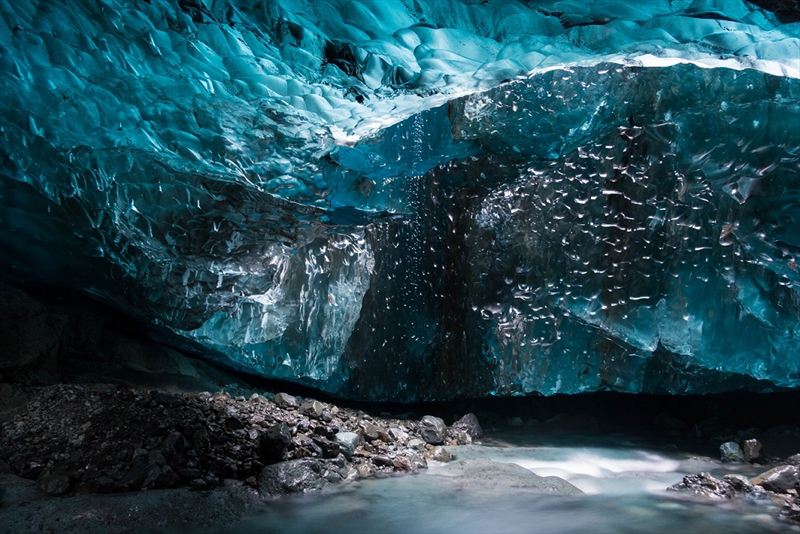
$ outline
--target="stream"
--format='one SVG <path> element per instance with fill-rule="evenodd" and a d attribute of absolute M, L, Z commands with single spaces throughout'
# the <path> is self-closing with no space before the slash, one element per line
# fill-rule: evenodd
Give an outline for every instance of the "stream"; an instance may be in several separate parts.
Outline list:
<path fill-rule="evenodd" d="M 581 495 L 542 495 L 523 486 L 515 477 L 522 472 L 496 478 L 490 473 L 463 473 L 449 465 L 431 461 L 428 469 L 416 475 L 357 481 L 331 488 L 323 493 L 289 497 L 274 501 L 259 513 L 246 519 L 237 529 L 246 532 L 306 534 L 311 533 L 362 533 L 399 534 L 482 533 L 581 532 L 604 533 L 646 532 L 695 532 L 709 533 L 792 532 L 794 527 L 778 520 L 770 507 L 742 502 L 712 502 L 695 500 L 666 491 L 667 487 L 680 481 L 685 474 L 707 471 L 720 476 L 735 469 L 715 460 L 615 436 L 597 439 L 577 436 L 548 443 L 520 434 L 512 434 L 474 445 L 448 448 L 457 456 L 455 462 L 515 464 L 540 476 L 556 476 L 566 480 L 582 491 Z M 745 470 L 739 464 L 735 472 L 750 474 Z"/>

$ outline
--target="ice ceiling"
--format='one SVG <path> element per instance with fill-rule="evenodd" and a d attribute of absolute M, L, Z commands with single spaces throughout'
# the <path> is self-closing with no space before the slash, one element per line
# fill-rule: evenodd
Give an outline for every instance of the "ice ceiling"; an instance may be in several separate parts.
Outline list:
<path fill-rule="evenodd" d="M 208 357 L 250 373 L 302 382 L 338 395 L 379 400 L 441 399 L 466 396 L 572 393 L 603 390 L 685 393 L 800 386 L 800 8 L 793 2 L 696 1 L 316 0 L 102 0 L 0 0 L 0 265 L 7 278 L 81 289 L 157 325 Z"/>

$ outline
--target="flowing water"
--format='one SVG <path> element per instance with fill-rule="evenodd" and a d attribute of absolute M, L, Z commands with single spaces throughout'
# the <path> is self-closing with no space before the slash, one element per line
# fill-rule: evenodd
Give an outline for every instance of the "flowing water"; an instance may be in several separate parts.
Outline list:
<path fill-rule="evenodd" d="M 497 483 L 476 477 L 454 475 L 445 464 L 432 462 L 428 470 L 416 475 L 361 481 L 341 485 L 321 494 L 300 496 L 277 500 L 261 513 L 247 519 L 240 527 L 244 532 L 285 533 L 464 533 L 590 532 L 594 533 L 659 532 L 714 533 L 787 532 L 800 531 L 776 519 L 776 511 L 769 507 L 743 502 L 709 503 L 681 497 L 664 489 L 681 480 L 684 475 L 708 470 L 720 476 L 731 469 L 711 459 L 623 440 L 605 443 L 573 436 L 571 446 L 557 442 L 531 446 L 517 436 L 504 440 L 494 440 L 485 444 L 452 448 L 459 460 L 488 460 L 519 465 L 541 476 L 559 476 L 583 491 L 584 495 L 564 496 L 534 494 L 505 479 Z"/>

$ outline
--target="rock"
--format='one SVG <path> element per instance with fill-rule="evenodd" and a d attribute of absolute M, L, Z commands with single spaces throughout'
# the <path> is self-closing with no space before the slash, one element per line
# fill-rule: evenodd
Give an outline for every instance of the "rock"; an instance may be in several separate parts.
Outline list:
<path fill-rule="evenodd" d="M 723 476 L 723 481 L 730 486 L 733 490 L 737 492 L 748 493 L 753 490 L 753 486 L 749 479 L 741 475 L 735 474 L 727 474 Z"/>
<path fill-rule="evenodd" d="M 461 460 L 450 463 L 441 470 L 440 474 L 445 477 L 453 477 L 454 482 L 460 487 L 470 485 L 488 490 L 495 488 L 513 488 L 517 491 L 538 494 L 563 495 L 582 495 L 582 491 L 567 481 L 556 476 L 541 477 L 518 465 L 510 463 L 503 463 L 486 460 Z"/>
<path fill-rule="evenodd" d="M 407 446 L 412 449 L 420 449 L 424 448 L 426 442 L 422 440 L 417 438 L 413 438 L 408 441 Z"/>
<path fill-rule="evenodd" d="M 261 434 L 258 439 L 258 451 L 261 461 L 265 464 L 270 464 L 278 462 L 284 459 L 287 450 L 292 438 L 291 432 L 285 423 L 278 423 Z"/>
<path fill-rule="evenodd" d="M 518 426 L 523 426 L 523 421 L 521 417 L 514 416 L 516 417 L 512 417 L 508 420 L 508 424 L 511 426 L 520 427 Z"/>
<path fill-rule="evenodd" d="M 323 458 L 335 458 L 343 451 L 340 445 L 337 441 L 332 441 L 326 437 L 322 436 L 316 436 L 311 439 L 321 449 Z"/>
<path fill-rule="evenodd" d="M 194 433 L 192 437 L 192 444 L 194 448 L 201 451 L 205 450 L 209 447 L 210 443 L 210 438 L 208 433 L 206 429 L 202 428 Z"/>
<path fill-rule="evenodd" d="M 434 416 L 426 415 L 420 421 L 420 435 L 428 444 L 438 445 L 444 443 L 447 431 L 447 427 L 442 419 Z"/>
<path fill-rule="evenodd" d="M 446 463 L 452 461 L 454 458 L 453 454 L 445 448 L 440 446 L 436 446 L 428 454 L 429 458 L 435 461 Z"/>
<path fill-rule="evenodd" d="M 763 457 L 762 451 L 763 447 L 761 443 L 756 439 L 746 439 L 742 445 L 743 453 L 745 461 L 752 463 L 761 461 Z"/>
<path fill-rule="evenodd" d="M 339 445 L 343 454 L 348 458 L 351 458 L 355 452 L 356 448 L 364 442 L 361 434 L 356 432 L 338 432 L 335 436 L 336 441 Z"/>
<path fill-rule="evenodd" d="M 387 456 L 383 455 L 376 455 L 371 458 L 373 463 L 377 466 L 393 466 L 393 460 Z"/>
<path fill-rule="evenodd" d="M 408 438 L 408 433 L 403 429 L 399 427 L 390 427 L 388 432 L 390 439 L 400 442 L 405 442 Z"/>
<path fill-rule="evenodd" d="M 413 453 L 406 455 L 400 455 L 392 460 L 392 465 L 397 471 L 415 472 L 421 469 L 427 468 L 427 461 L 422 457 Z"/>
<path fill-rule="evenodd" d="M 786 458 L 785 463 L 785 464 L 794 465 L 800 465 L 800 453 L 797 453 Z"/>
<path fill-rule="evenodd" d="M 800 467 L 793 465 L 782 465 L 771 469 L 751 479 L 751 483 L 772 492 L 784 494 L 788 493 L 792 490 L 796 491 L 800 491 Z"/>
<path fill-rule="evenodd" d="M 299 404 L 296 397 L 286 393 L 280 392 L 274 395 L 274 401 L 276 405 L 282 408 L 288 408 L 295 409 L 299 407 Z"/>
<path fill-rule="evenodd" d="M 386 434 L 386 431 L 375 425 L 371 423 L 367 423 L 362 426 L 365 439 L 370 442 L 375 440 L 380 439 Z"/>
<path fill-rule="evenodd" d="M 316 419 L 320 419 L 325 412 L 325 408 L 324 404 L 316 400 L 306 399 L 299 407 L 299 411 L 303 414 Z"/>
<path fill-rule="evenodd" d="M 697 474 L 688 475 L 683 478 L 682 482 L 669 487 L 667 490 L 687 493 L 713 499 L 730 499 L 734 494 L 732 487 L 727 483 L 714 477 L 710 473 L 705 472 Z"/>
<path fill-rule="evenodd" d="M 356 467 L 356 471 L 358 478 L 369 478 L 375 474 L 374 470 L 369 464 L 363 463 L 365 464 L 360 464 Z"/>
<path fill-rule="evenodd" d="M 744 454 L 738 443 L 732 441 L 723 443 L 720 447 L 720 457 L 722 462 L 745 462 Z"/>
<path fill-rule="evenodd" d="M 38 485 L 41 490 L 50 495 L 62 495 L 66 493 L 70 490 L 72 483 L 71 477 L 66 471 L 60 470 L 54 470 L 43 473 L 38 481 Z"/>
<path fill-rule="evenodd" d="M 322 460 L 305 458 L 277 463 L 263 468 L 258 478 L 258 486 L 261 491 L 273 495 L 306 492 L 320 489 L 329 483 L 343 480 L 347 475 L 347 469 L 343 462 L 337 462 L 333 460 Z"/>
<path fill-rule="evenodd" d="M 468 413 L 458 420 L 451 426 L 451 430 L 462 431 L 469 435 L 472 440 L 480 439 L 484 434 L 483 430 L 476 415 L 472 413 Z"/>

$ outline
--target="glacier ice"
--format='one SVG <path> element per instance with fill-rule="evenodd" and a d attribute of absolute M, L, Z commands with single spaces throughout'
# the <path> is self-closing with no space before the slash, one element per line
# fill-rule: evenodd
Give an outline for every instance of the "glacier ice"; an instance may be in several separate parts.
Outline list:
<path fill-rule="evenodd" d="M 78 288 L 148 320 L 185 347 L 242 371 L 302 382 L 338 395 L 381 400 L 441 399 L 465 396 L 573 393 L 602 390 L 690 393 L 800 386 L 799 234 L 800 150 L 800 9 L 767 0 L 540 1 L 460 0 L 301 0 L 0 1 L 0 215 L 3 277 Z"/>

